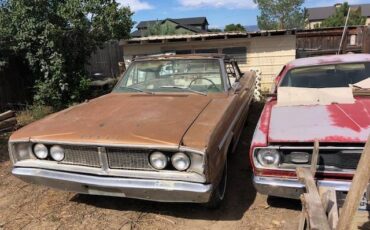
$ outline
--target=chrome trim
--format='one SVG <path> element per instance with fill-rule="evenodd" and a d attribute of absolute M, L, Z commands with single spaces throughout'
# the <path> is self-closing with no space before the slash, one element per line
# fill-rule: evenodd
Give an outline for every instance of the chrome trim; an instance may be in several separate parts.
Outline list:
<path fill-rule="evenodd" d="M 254 176 L 253 181 L 254 186 L 259 193 L 267 195 L 282 197 L 288 198 L 299 199 L 300 194 L 305 193 L 305 186 L 296 179 L 292 179 L 272 177 Z M 318 186 L 333 187 L 336 191 L 345 192 L 349 191 L 351 183 L 351 181 L 322 180 L 317 181 Z"/>
<path fill-rule="evenodd" d="M 289 168 L 271 167 L 265 167 L 261 165 L 258 161 L 256 156 L 257 152 L 257 150 L 262 149 L 298 149 L 296 150 L 306 149 L 310 150 L 313 149 L 313 145 L 312 147 L 308 146 L 297 147 L 291 146 L 270 146 L 266 147 L 257 147 L 253 149 L 253 161 L 256 168 L 261 169 L 270 169 L 280 171 L 288 171 L 292 172 L 293 171 L 295 172 L 296 169 Z M 365 148 L 363 147 L 345 147 L 333 146 L 335 147 L 328 146 L 324 146 L 319 148 L 319 149 L 323 149 L 325 150 L 330 149 L 337 150 L 362 150 Z M 329 170 L 317 170 L 317 172 L 324 173 L 346 174 L 352 174 L 356 171 L 355 170 L 351 170 L 341 169 L 337 171 Z M 303 167 L 310 167 L 310 165 L 303 165 Z"/>
<path fill-rule="evenodd" d="M 54 141 L 56 142 L 48 141 L 41 141 L 36 143 L 69 145 L 72 146 L 92 146 L 97 148 L 100 152 L 98 150 L 99 159 L 101 167 L 95 168 L 84 166 L 62 164 L 52 161 L 33 159 L 18 161 L 13 162 L 14 167 L 21 167 L 38 168 L 53 169 L 63 171 L 79 172 L 83 173 L 101 175 L 105 175 L 121 177 L 159 179 L 186 181 L 202 183 L 206 182 L 205 169 L 205 152 L 184 146 L 168 147 L 164 149 L 157 149 L 160 150 L 177 152 L 180 151 L 187 152 L 193 155 L 197 155 L 202 158 L 201 164 L 200 168 L 204 170 L 202 172 L 196 171 L 179 172 L 174 170 L 169 170 L 151 171 L 128 169 L 110 169 L 107 157 L 106 148 L 119 146 L 126 149 L 126 145 L 104 145 L 104 147 L 90 143 L 75 143 Z M 153 149 L 153 147 L 147 145 L 143 148 L 136 146 L 132 148 L 144 149 Z M 34 143 L 32 142 L 21 142 L 13 141 L 8 143 L 13 147 L 15 143 Z M 127 145 L 128 149 L 133 147 L 128 145 Z M 11 157 L 13 157 L 12 151 L 10 153 Z"/>
<path fill-rule="evenodd" d="M 16 163 L 16 160 L 14 156 L 14 152 L 15 152 L 14 148 L 14 144 L 10 142 L 8 142 L 8 151 L 10 159 L 13 165 Z"/>
<path fill-rule="evenodd" d="M 239 110 L 238 110 L 237 114 L 236 114 L 234 119 L 226 132 L 219 145 L 218 146 L 218 150 L 221 150 L 226 142 L 230 136 L 234 134 L 233 131 L 237 122 L 240 118 L 244 110 L 250 102 L 249 100 L 246 100 Z"/>
<path fill-rule="evenodd" d="M 109 168 L 108 158 L 107 155 L 105 147 L 98 147 L 98 154 L 101 165 L 101 167 L 103 171 L 108 172 Z"/>
<path fill-rule="evenodd" d="M 331 149 L 336 150 L 336 149 L 353 150 L 362 150 L 365 148 L 363 147 L 344 147 L 336 146 L 320 146 L 319 149 Z M 298 147 L 290 146 L 270 146 L 273 147 L 278 147 L 280 149 L 299 149 L 297 150 L 304 149 L 313 149 L 313 146 L 296 146 Z M 268 148 L 270 147 L 265 147 Z"/>
<path fill-rule="evenodd" d="M 74 165 L 59 164 L 58 162 L 42 160 L 25 160 L 19 161 L 14 164 L 14 167 L 20 167 L 40 169 L 45 169 L 63 171 L 65 172 L 91 174 L 103 176 L 121 177 L 134 178 L 159 179 L 168 180 L 187 181 L 201 183 L 205 183 L 206 179 L 204 174 L 200 174 L 193 172 L 179 172 L 174 170 L 146 171 L 138 170 L 116 169 L 112 169 L 102 170 L 102 168 L 96 168 L 84 166 Z"/>
<path fill-rule="evenodd" d="M 75 145 L 82 146 L 80 145 L 87 146 L 95 146 L 114 147 L 120 147 L 124 148 L 129 147 L 129 148 L 148 149 L 156 149 L 169 150 L 178 149 L 179 146 L 177 145 L 142 145 L 122 144 L 109 144 L 102 142 L 74 142 L 60 141 L 46 140 L 30 139 L 30 142 L 34 143 L 51 144 L 71 145 Z"/>
<path fill-rule="evenodd" d="M 121 178 L 94 176 L 74 173 L 70 173 L 51 170 L 28 168 L 15 168 L 11 171 L 14 175 L 27 182 L 36 184 L 45 185 L 52 188 L 61 190 L 88 194 L 114 196 L 140 199 L 165 202 L 187 202 L 204 203 L 208 202 L 212 192 L 213 186 L 209 184 L 193 183 L 189 182 L 173 181 L 160 180 L 140 179 Z"/>
<path fill-rule="evenodd" d="M 229 81 L 226 68 L 225 67 L 225 60 L 223 59 L 219 59 L 220 69 L 221 67 L 221 72 L 223 80 L 224 85 L 223 83 L 224 92 L 227 92 L 229 88 L 227 82 L 229 82 Z"/>
<path fill-rule="evenodd" d="M 149 149 L 155 149 L 169 151 L 186 151 L 195 153 L 203 155 L 205 154 L 205 149 L 195 149 L 190 147 L 179 145 L 143 145 L 121 144 L 110 144 L 99 142 L 78 142 L 58 141 L 48 140 L 26 139 L 28 140 L 23 139 L 21 140 L 10 141 L 9 144 L 16 143 L 24 143 L 29 142 L 33 143 L 52 144 L 68 145 L 75 146 L 94 146 L 96 147 L 100 146 L 109 147 L 128 148 Z"/>

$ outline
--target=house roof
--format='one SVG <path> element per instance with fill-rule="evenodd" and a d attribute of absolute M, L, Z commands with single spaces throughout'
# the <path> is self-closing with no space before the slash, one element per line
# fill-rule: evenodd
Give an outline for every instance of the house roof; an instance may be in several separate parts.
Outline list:
<path fill-rule="evenodd" d="M 136 27 L 139 29 L 145 28 L 149 26 L 158 22 L 162 23 L 163 21 L 170 20 L 178 24 L 187 25 L 196 25 L 207 24 L 208 26 L 208 22 L 206 18 L 207 17 L 194 17 L 192 18 L 184 18 L 174 19 L 170 18 L 162 20 L 161 20 L 141 21 Z"/>
<path fill-rule="evenodd" d="M 142 32 L 138 30 L 135 31 L 130 34 L 132 38 L 133 37 L 141 37 L 142 36 Z"/>
<path fill-rule="evenodd" d="M 165 21 L 171 21 L 177 24 L 177 27 L 181 27 L 186 29 L 195 33 L 204 33 L 208 31 L 203 30 L 191 25 L 181 24 L 174 20 L 176 19 L 167 19 L 165 20 L 160 21 L 161 23 Z M 139 29 L 131 33 L 131 37 L 140 37 L 144 36 L 143 32 Z M 145 28 L 144 26 L 143 28 Z"/>
<path fill-rule="evenodd" d="M 336 6 L 326 6 L 328 7 L 323 7 L 307 8 L 308 15 L 308 19 L 311 21 L 319 20 L 323 20 L 329 17 L 335 13 L 336 11 Z M 361 12 L 362 16 L 369 17 L 370 17 L 370 4 L 362 4 L 358 5 L 350 5 L 350 7 L 354 8 L 361 7 Z"/>

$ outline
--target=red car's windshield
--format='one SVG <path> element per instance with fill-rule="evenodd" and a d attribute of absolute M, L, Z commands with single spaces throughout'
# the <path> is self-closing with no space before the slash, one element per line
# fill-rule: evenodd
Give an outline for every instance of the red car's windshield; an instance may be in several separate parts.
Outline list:
<path fill-rule="evenodd" d="M 354 84 L 370 77 L 370 62 L 364 62 L 362 63 L 353 63 L 339 64 L 316 66 L 297 68 L 290 70 L 283 78 L 280 86 L 292 87 L 313 88 L 324 88 L 343 87 L 347 87 L 351 84 Z"/>

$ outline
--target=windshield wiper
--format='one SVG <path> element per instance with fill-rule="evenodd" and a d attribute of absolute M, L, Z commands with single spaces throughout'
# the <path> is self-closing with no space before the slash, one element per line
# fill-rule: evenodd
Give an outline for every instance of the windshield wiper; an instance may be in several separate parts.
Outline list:
<path fill-rule="evenodd" d="M 191 92 L 205 96 L 207 96 L 207 93 L 202 92 L 194 90 L 188 87 L 172 86 L 162 86 L 159 88 L 170 88 L 177 89 L 186 90 L 190 92 Z"/>
<path fill-rule="evenodd" d="M 136 91 L 145 93 L 150 94 L 154 94 L 154 92 L 148 91 L 133 87 L 127 86 L 129 87 L 125 86 L 127 87 L 122 87 L 124 88 L 134 90 Z"/>

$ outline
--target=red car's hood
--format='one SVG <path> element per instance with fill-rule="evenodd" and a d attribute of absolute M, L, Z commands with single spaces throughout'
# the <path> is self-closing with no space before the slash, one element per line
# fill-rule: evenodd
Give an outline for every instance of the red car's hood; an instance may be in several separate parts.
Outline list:
<path fill-rule="evenodd" d="M 365 143 L 370 133 L 370 98 L 356 98 L 355 104 L 335 104 L 324 106 L 295 106 L 277 107 L 276 105 L 272 107 L 269 129 L 268 140 L 270 143 L 277 142 L 311 142 L 317 139 L 321 142 L 336 142 Z"/>

